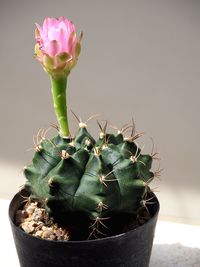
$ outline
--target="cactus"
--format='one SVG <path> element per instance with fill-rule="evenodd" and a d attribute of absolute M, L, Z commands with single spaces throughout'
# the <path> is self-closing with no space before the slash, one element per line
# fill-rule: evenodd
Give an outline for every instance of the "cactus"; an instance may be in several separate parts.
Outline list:
<path fill-rule="evenodd" d="M 31 164 L 24 168 L 24 173 L 27 179 L 25 187 L 30 194 L 30 198 L 37 198 L 45 203 L 46 209 L 50 216 L 52 216 L 56 222 L 63 224 L 70 220 L 70 218 L 78 218 L 90 225 L 90 233 L 89 238 L 104 235 L 111 219 L 124 215 L 128 215 L 137 216 L 141 208 L 146 206 L 149 189 L 149 184 L 159 172 L 153 173 L 151 170 L 152 161 L 157 158 L 157 153 L 152 152 L 151 155 L 142 154 L 142 150 L 137 145 L 136 140 L 142 134 L 135 134 L 134 123 L 124 126 L 115 134 L 107 132 L 107 122 L 103 128 L 98 121 L 100 132 L 99 138 L 96 142 L 87 129 L 87 125 L 79 120 L 79 128 L 76 135 L 72 138 L 69 133 L 66 102 L 66 92 L 67 78 L 71 70 L 76 64 L 80 50 L 80 42 L 83 34 L 76 40 L 75 28 L 72 22 L 61 16 L 59 19 L 50 18 L 46 18 L 42 27 L 37 24 L 35 54 L 45 70 L 50 76 L 54 106 L 59 126 L 57 126 L 58 134 L 51 139 L 46 138 L 46 132 L 40 130 L 35 141 L 35 153 Z M 132 127 L 132 132 L 129 138 L 125 137 L 125 133 Z"/>
<path fill-rule="evenodd" d="M 149 189 L 148 182 L 154 178 L 154 173 L 150 171 L 153 159 L 156 155 L 144 155 L 134 140 L 141 135 L 132 135 L 129 139 L 123 136 L 123 129 L 115 135 L 106 133 L 106 126 L 100 133 L 100 137 L 96 142 L 86 129 L 86 124 L 79 123 L 80 126 L 76 135 L 74 138 L 63 138 L 58 134 L 51 140 L 43 136 L 41 140 L 37 140 L 39 144 L 35 148 L 35 154 L 31 164 L 25 168 L 24 173 L 27 179 L 26 188 L 30 193 L 30 197 L 41 199 L 46 203 L 47 211 L 56 221 L 61 222 L 68 219 L 69 214 L 81 214 L 92 222 L 94 220 L 92 231 L 98 231 L 98 222 L 106 227 L 106 219 L 118 214 L 128 214 L 137 215 L 140 208 L 145 205 L 145 199 Z"/>

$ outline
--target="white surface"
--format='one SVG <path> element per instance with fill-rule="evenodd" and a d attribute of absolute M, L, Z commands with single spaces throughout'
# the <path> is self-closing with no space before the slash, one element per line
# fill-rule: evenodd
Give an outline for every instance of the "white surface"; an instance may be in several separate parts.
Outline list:
<path fill-rule="evenodd" d="M 200 267 L 200 227 L 198 226 L 189 225 L 177 223 L 168 222 L 164 221 L 158 221 L 155 235 L 154 244 L 152 252 L 150 267 Z"/>
<path fill-rule="evenodd" d="M 8 209 L 9 201 L 7 200 L 2 200 L 1 198 L 0 203 L 0 207 L 1 217 L 0 221 L 1 237 L 0 247 L 1 255 L 1 259 L 2 267 L 19 267 L 18 259 L 16 251 L 9 222 L 8 217 Z"/>
<path fill-rule="evenodd" d="M 158 221 L 154 242 L 151 260 L 150 267 L 200 267 L 200 227 L 162 221 Z M 8 210 L 9 200 L 0 200 L 0 213 L 1 211 L 0 229 L 2 229 L 1 234 L 1 240 L 0 244 L 1 258 L 2 267 L 19 267 L 18 260 L 10 227 L 8 219 Z"/>

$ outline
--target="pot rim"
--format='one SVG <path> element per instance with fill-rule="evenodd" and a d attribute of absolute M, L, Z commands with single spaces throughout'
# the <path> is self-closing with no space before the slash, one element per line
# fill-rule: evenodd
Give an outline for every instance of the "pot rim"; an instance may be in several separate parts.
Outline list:
<path fill-rule="evenodd" d="M 36 239 L 40 242 L 60 243 L 77 244 L 82 244 L 95 243 L 100 242 L 98 243 L 114 240 L 112 239 L 122 238 L 127 236 L 131 233 L 138 230 L 139 229 L 141 229 L 145 227 L 156 217 L 157 217 L 160 209 L 160 203 L 155 193 L 151 192 L 155 198 L 156 201 L 154 205 L 157 205 L 157 209 L 153 216 L 146 222 L 143 224 L 133 229 L 126 232 L 111 236 L 100 238 L 89 240 L 77 240 L 73 241 L 55 240 L 51 240 L 43 239 L 39 238 L 27 233 L 17 226 L 14 222 L 10 215 L 11 215 L 11 209 L 12 205 L 15 201 L 16 198 L 20 196 L 20 192 L 21 192 L 25 189 L 22 189 L 22 190 L 16 193 L 11 200 L 9 206 L 8 213 L 10 224 L 18 231 L 22 233 L 30 238 Z"/>

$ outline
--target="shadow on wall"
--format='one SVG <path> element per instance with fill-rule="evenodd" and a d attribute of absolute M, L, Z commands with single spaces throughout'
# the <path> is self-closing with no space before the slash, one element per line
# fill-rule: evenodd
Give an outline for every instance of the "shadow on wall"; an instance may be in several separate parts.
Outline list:
<path fill-rule="evenodd" d="M 155 244 L 153 247 L 151 259 L 150 263 L 150 267 L 199 267 L 200 265 L 200 249 L 196 248 L 186 247 L 178 243 L 176 244 Z"/>

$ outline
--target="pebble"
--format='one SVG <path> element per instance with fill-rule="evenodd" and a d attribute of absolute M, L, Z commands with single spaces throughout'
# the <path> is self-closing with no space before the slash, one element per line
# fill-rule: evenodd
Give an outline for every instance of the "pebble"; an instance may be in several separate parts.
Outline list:
<path fill-rule="evenodd" d="M 45 209 L 44 208 L 39 206 L 38 202 L 34 201 L 36 202 L 27 202 L 22 210 L 18 210 L 16 213 L 16 218 L 15 216 L 16 223 L 19 227 L 25 231 L 26 233 L 31 234 L 36 237 L 48 240 L 69 240 L 69 234 L 67 230 L 60 227 L 58 227 L 58 224 L 53 222 L 53 219 L 49 217 Z"/>
<path fill-rule="evenodd" d="M 26 233 L 32 233 L 33 232 L 35 228 L 34 227 L 34 222 L 25 222 L 27 221 L 23 222 L 20 226 Z"/>

